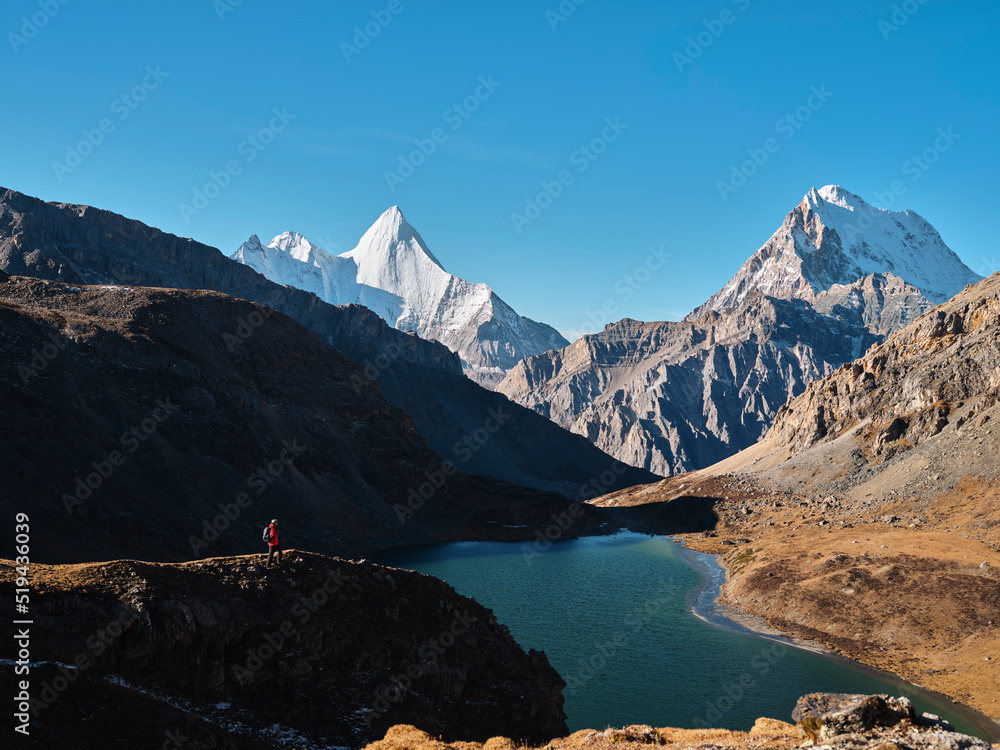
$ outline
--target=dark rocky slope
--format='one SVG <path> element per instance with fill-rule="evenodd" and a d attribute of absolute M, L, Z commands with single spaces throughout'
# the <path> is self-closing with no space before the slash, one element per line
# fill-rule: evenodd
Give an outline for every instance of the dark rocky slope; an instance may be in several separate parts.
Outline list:
<path fill-rule="evenodd" d="M 32 660 L 46 663 L 32 668 L 33 718 L 30 729 L 34 747 L 103 748 L 130 739 L 136 747 L 161 747 L 182 736 L 172 747 L 279 748 L 329 746 L 359 747 L 402 721 L 449 740 L 464 737 L 483 740 L 501 732 L 539 744 L 566 732 L 561 679 L 541 652 L 524 653 L 490 611 L 431 576 L 293 551 L 278 571 L 263 571 L 255 558 L 220 558 L 178 565 L 124 561 L 74 566 L 32 566 Z M 10 562 L 1 563 L 0 592 L 13 598 L 14 570 Z"/>
<path fill-rule="evenodd" d="M 45 530 L 33 542 L 33 560 L 69 563 L 127 556 L 169 561 L 255 550 L 263 524 L 279 515 L 286 542 L 326 552 L 349 554 L 396 544 L 509 535 L 504 526 L 545 527 L 569 505 L 564 496 L 516 487 L 494 479 L 463 474 L 443 463 L 415 431 L 408 415 L 382 398 L 379 387 L 352 361 L 293 320 L 262 306 L 216 293 L 143 288 L 71 286 L 32 278 L 0 278 L 0 470 L 5 508 L 28 515 Z M 598 524 L 590 511 L 580 515 L 578 530 Z"/>
<path fill-rule="evenodd" d="M 0 268 L 6 272 L 75 284 L 109 284 L 218 291 L 268 306 L 293 318 L 365 368 L 378 381 L 385 397 L 411 415 L 417 430 L 443 459 L 458 462 L 464 471 L 498 478 L 520 485 L 560 492 L 576 498 L 597 494 L 583 489 L 602 476 L 612 481 L 606 490 L 652 481 L 652 474 L 622 466 L 581 437 L 572 435 L 543 418 L 464 378 L 458 357 L 443 346 L 391 328 L 369 310 L 359 306 L 333 307 L 307 292 L 278 285 L 209 246 L 166 233 L 108 211 L 80 205 L 49 203 L 0 187 Z M 508 416 L 502 429 L 487 434 L 483 431 L 498 411 Z M 467 449 L 469 439 L 476 440 L 475 450 Z"/>

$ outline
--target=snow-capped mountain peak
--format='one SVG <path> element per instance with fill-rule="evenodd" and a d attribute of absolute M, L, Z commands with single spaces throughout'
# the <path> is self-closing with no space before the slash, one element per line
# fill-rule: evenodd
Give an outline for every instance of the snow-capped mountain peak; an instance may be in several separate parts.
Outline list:
<path fill-rule="evenodd" d="M 329 254 L 321 248 L 315 245 L 298 232 L 288 231 L 277 236 L 269 243 L 268 247 L 275 248 L 287 253 L 294 259 L 313 265 L 318 265 L 317 260 L 318 258 Z"/>
<path fill-rule="evenodd" d="M 406 220 L 398 206 L 393 206 L 382 214 L 350 252 L 333 257 L 296 232 L 287 232 L 274 238 L 265 249 L 254 235 L 232 256 L 279 283 L 305 289 L 333 304 L 357 303 L 366 306 L 396 328 L 414 332 L 424 338 L 439 340 L 461 356 L 466 373 L 484 385 L 496 384 L 519 360 L 569 343 L 553 328 L 521 316 L 508 306 L 485 284 L 468 282 L 447 272 L 415 229 Z"/>
<path fill-rule="evenodd" d="M 787 215 L 782 225 L 762 247 L 748 259 L 726 286 L 687 317 L 694 319 L 711 310 L 720 311 L 735 308 L 753 291 L 780 298 L 800 298 L 811 302 L 837 285 L 851 285 L 869 276 L 894 275 L 916 289 L 929 303 L 938 304 L 948 300 L 967 285 L 981 280 L 944 242 L 934 227 L 916 212 L 876 208 L 857 195 L 836 184 L 810 189 L 798 206 Z"/>
<path fill-rule="evenodd" d="M 444 267 L 433 254 L 417 231 L 407 222 L 398 206 L 392 206 L 384 212 L 362 237 L 355 248 L 340 257 L 352 257 L 358 264 L 359 268 L 366 266 L 406 263 L 415 263 L 424 264 L 427 260 L 444 272 Z"/>
<path fill-rule="evenodd" d="M 267 246 L 263 246 L 258 236 L 254 234 L 238 248 L 231 258 L 252 268 L 274 282 L 311 292 L 330 304 L 341 305 L 356 302 L 359 295 L 356 279 L 357 270 L 353 261 L 333 256 L 311 243 L 304 237 L 293 232 L 287 232 L 273 239 Z"/>
<path fill-rule="evenodd" d="M 263 247 L 262 243 L 257 234 L 252 234 L 245 243 L 240 246 L 240 250 L 245 248 L 248 250 L 255 249 Z"/>
<path fill-rule="evenodd" d="M 812 188 L 805 198 L 816 208 L 821 202 L 830 203 L 853 211 L 857 207 L 872 209 L 870 205 L 860 197 L 838 185 L 828 185 L 818 189 Z"/>

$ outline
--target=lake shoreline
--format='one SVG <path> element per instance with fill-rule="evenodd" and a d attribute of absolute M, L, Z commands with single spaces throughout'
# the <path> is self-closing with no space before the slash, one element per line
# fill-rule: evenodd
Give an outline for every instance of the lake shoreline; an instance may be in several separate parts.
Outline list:
<path fill-rule="evenodd" d="M 986 714 L 947 695 L 915 683 L 898 674 L 873 667 L 859 660 L 845 656 L 822 643 L 802 638 L 774 627 L 762 617 L 742 610 L 722 600 L 722 587 L 731 574 L 721 556 L 695 550 L 688 546 L 682 535 L 670 536 L 679 546 L 679 558 L 702 573 L 702 583 L 689 597 L 690 612 L 693 616 L 713 626 L 784 643 L 792 647 L 810 651 L 874 676 L 908 685 L 930 702 L 938 704 L 975 728 L 983 740 L 1000 744 L 1000 725 Z M 712 570 L 706 558 L 712 558 L 718 572 Z"/>

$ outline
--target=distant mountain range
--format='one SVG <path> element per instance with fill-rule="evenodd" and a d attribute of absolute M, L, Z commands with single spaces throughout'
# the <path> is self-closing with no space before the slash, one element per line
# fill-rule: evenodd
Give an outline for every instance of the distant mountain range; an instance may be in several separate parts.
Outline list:
<path fill-rule="evenodd" d="M 707 466 L 752 444 L 768 429 L 781 406 L 815 380 L 863 354 L 873 344 L 980 278 L 962 263 L 925 219 L 910 211 L 881 211 L 838 185 L 810 190 L 777 230 L 721 290 L 679 323 L 648 323 L 624 320 L 569 345 L 551 328 L 517 315 L 484 284 L 471 284 L 448 273 L 396 206 L 385 212 L 351 251 L 335 257 L 291 231 L 265 245 L 254 235 L 227 260 L 216 250 L 89 207 L 44 203 L 10 191 L 0 193 L 0 269 L 74 283 L 125 284 L 223 291 L 287 313 L 356 361 L 380 386 L 385 396 L 412 416 L 418 431 L 443 459 L 462 458 L 462 470 L 579 497 L 590 479 L 614 467 L 616 487 Z M 510 411 L 509 429 L 482 433 L 497 412 Z M 604 453 L 647 473 L 625 474 Z M 471 382 L 464 374 L 499 391 L 495 394 Z M 470 435 L 487 435 L 470 450 Z"/>
<path fill-rule="evenodd" d="M 601 333 L 586 336 L 564 349 L 529 358 L 516 365 L 497 390 L 583 436 L 624 462 L 666 475 L 705 467 L 756 442 L 773 421 L 780 407 L 809 383 L 863 354 L 869 346 L 981 278 L 964 265 L 927 221 L 911 211 L 894 212 L 877 209 L 838 185 L 810 190 L 777 231 L 718 293 L 679 323 L 639 323 L 627 320 L 607 326 Z"/>
<path fill-rule="evenodd" d="M 552 327 L 520 316 L 485 284 L 473 284 L 447 272 L 396 205 L 384 212 L 352 251 L 334 257 L 295 232 L 287 232 L 275 238 L 265 247 L 255 234 L 231 256 L 275 282 L 306 290 L 333 305 L 361 304 L 375 312 L 392 327 L 416 333 L 424 339 L 440 341 L 461 357 L 463 369 L 470 378 L 488 387 L 498 384 L 512 367 L 523 358 L 568 345 L 568 341 Z"/>
<path fill-rule="evenodd" d="M 333 306 L 310 292 L 274 283 L 249 267 L 228 258 L 214 248 L 166 233 L 108 211 L 80 205 L 49 203 L 10 190 L 0 189 L 0 268 L 13 276 L 29 276 L 78 285 L 142 286 L 188 290 L 212 290 L 260 304 L 293 318 L 360 366 L 349 376 L 351 387 L 364 391 L 374 378 L 382 397 L 408 414 L 416 431 L 441 459 L 452 462 L 463 473 L 489 476 L 525 487 L 557 492 L 572 498 L 592 497 L 612 487 L 623 487 L 655 479 L 654 474 L 624 466 L 586 441 L 464 376 L 459 358 L 443 345 L 391 327 L 370 310 L 359 305 Z M 259 329 L 245 322 L 239 332 L 251 337 Z M 11 397 L 26 397 L 15 383 Z M 290 366 L 278 360 L 266 366 L 279 368 Z M 319 406 L 324 397 L 319 391 L 313 395 Z M 30 361 L 31 347 L 21 353 Z"/>

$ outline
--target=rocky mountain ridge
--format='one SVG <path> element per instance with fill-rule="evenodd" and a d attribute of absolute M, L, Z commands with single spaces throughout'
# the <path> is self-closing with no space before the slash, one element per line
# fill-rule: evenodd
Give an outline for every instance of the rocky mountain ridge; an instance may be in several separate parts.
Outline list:
<path fill-rule="evenodd" d="M 1000 356 L 996 344 L 1000 331 L 1000 273 L 960 293 L 952 299 L 926 313 L 910 325 L 894 333 L 851 364 L 845 364 L 827 378 L 811 383 L 800 397 L 784 406 L 777 414 L 768 436 L 798 452 L 823 440 L 831 440 L 856 427 L 861 429 L 870 459 L 879 460 L 915 446 L 938 433 L 954 419 L 958 425 L 975 422 L 1000 399 Z"/>
<path fill-rule="evenodd" d="M 721 311 L 735 307 L 753 291 L 780 298 L 800 298 L 810 301 L 837 286 L 850 285 L 868 276 L 890 274 L 905 281 L 931 304 L 943 303 L 964 287 L 982 278 L 967 268 L 926 219 L 911 211 L 891 211 L 875 208 L 858 196 L 837 185 L 829 185 L 819 189 L 812 188 L 769 240 L 744 263 L 734 277 L 717 293 L 687 317 L 698 318 L 710 310 Z"/>
<path fill-rule="evenodd" d="M 947 723 L 932 715 L 917 716 L 912 703 L 904 697 L 897 698 L 886 695 L 872 695 L 813 693 L 799 699 L 792 714 L 795 725 L 771 718 L 759 718 L 748 732 L 708 729 L 655 728 L 648 725 L 632 725 L 619 728 L 610 727 L 600 731 L 588 729 L 549 742 L 545 747 L 572 750 L 579 748 L 636 748 L 667 746 L 674 750 L 701 750 L 706 748 L 792 750 L 802 748 L 858 750 L 989 750 L 1000 746 L 954 731 Z M 382 740 L 367 745 L 364 750 L 479 750 L 514 747 L 514 743 L 506 736 L 491 738 L 487 743 L 441 743 L 414 726 L 398 725 L 391 728 Z"/>
<path fill-rule="evenodd" d="M 931 310 L 858 358 L 812 384 L 780 410 L 771 429 L 758 443 L 710 467 L 647 486 L 613 493 L 592 502 L 601 506 L 646 511 L 647 518 L 663 517 L 676 505 L 687 507 L 699 502 L 711 508 L 718 522 L 702 535 L 686 535 L 688 546 L 721 555 L 729 573 L 722 598 L 740 612 L 755 614 L 780 631 L 823 643 L 839 652 L 971 705 L 995 721 L 1000 720 L 998 649 L 1000 613 L 1000 436 L 1000 274 L 995 274 Z"/>

